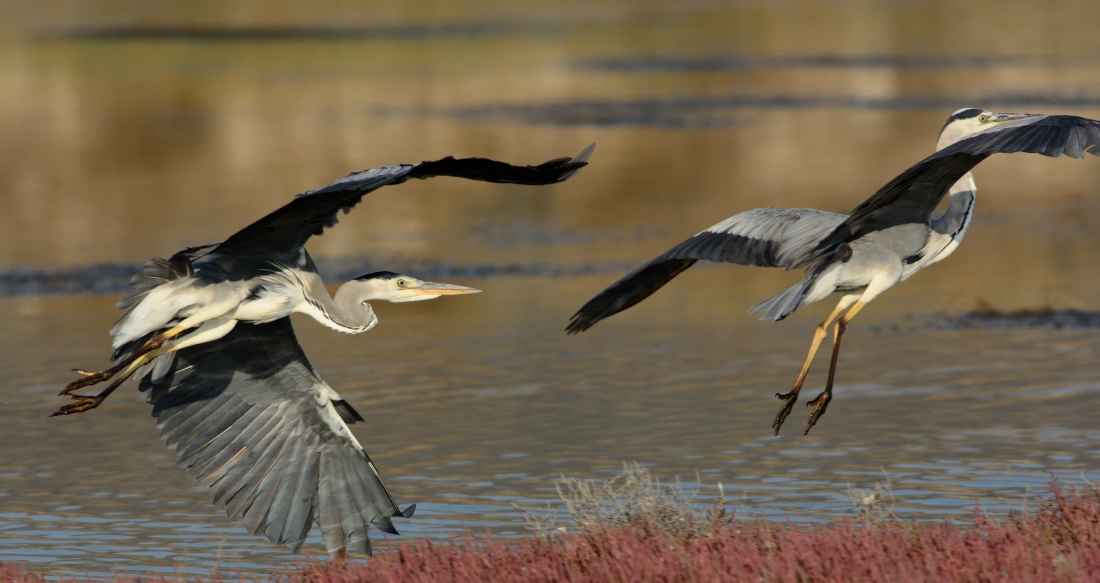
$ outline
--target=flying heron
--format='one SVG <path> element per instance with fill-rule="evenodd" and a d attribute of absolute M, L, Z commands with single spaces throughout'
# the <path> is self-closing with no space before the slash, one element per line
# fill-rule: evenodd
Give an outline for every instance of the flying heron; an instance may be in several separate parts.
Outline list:
<path fill-rule="evenodd" d="M 400 511 L 368 456 L 346 425 L 365 419 L 323 380 L 299 346 L 288 315 L 303 312 L 333 330 L 357 335 L 378 323 L 368 300 L 404 302 L 480 291 L 472 288 L 428 282 L 387 271 L 370 273 L 345 283 L 330 297 L 304 245 L 310 237 L 336 224 L 339 211 L 349 212 L 370 191 L 411 179 L 450 176 L 490 182 L 541 185 L 565 181 L 588 163 L 594 144 L 576 156 L 523 167 L 480 158 L 442 160 L 391 166 L 354 173 L 323 188 L 305 193 L 219 243 L 185 249 L 168 259 L 152 258 L 130 282 L 134 289 L 117 302 L 126 312 L 111 329 L 116 366 L 69 383 L 61 393 L 77 401 L 55 411 L 51 416 L 78 413 L 97 407 L 112 391 L 144 365 L 151 364 L 139 387 L 148 394 L 162 439 L 178 454 L 177 464 L 214 492 L 214 504 L 224 508 L 230 520 L 241 520 L 253 532 L 298 552 L 315 520 L 319 524 L 327 551 L 341 556 L 349 543 L 369 555 L 368 525 L 372 523 L 385 532 L 396 533 L 390 517 L 410 516 L 416 505 Z M 78 395 L 72 391 L 114 378 L 112 384 L 95 396 Z"/>
<path fill-rule="evenodd" d="M 1100 156 L 1100 122 L 1075 116 L 996 113 L 971 108 L 954 111 L 941 130 L 936 152 L 897 176 L 847 215 L 802 208 L 760 208 L 743 212 L 700 232 L 618 280 L 590 300 L 573 315 L 565 331 L 571 334 L 582 332 L 603 319 L 635 305 L 700 260 L 769 267 L 806 268 L 806 276 L 793 287 L 749 309 L 764 320 L 780 321 L 800 307 L 838 293 L 842 296 L 833 312 L 816 328 L 807 356 L 791 392 L 776 395 L 783 403 L 772 424 L 776 434 L 794 406 L 813 359 L 830 326 L 834 326 L 832 356 L 825 390 L 806 405 L 813 406 L 805 432 L 814 426 L 830 402 L 842 335 L 850 321 L 865 305 L 887 289 L 953 253 L 965 234 L 972 216 L 977 189 L 969 170 L 994 153 L 1022 152 L 1081 158 L 1084 152 Z M 950 192 L 949 206 L 941 216 L 931 217 L 938 204 Z"/>

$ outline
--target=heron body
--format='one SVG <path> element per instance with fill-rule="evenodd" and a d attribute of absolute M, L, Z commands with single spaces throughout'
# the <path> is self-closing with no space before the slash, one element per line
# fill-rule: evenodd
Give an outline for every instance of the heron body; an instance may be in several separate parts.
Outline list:
<path fill-rule="evenodd" d="M 480 291 L 469 287 L 429 282 L 387 271 L 372 272 L 344 283 L 331 297 L 304 245 L 310 237 L 336 224 L 339 211 L 347 212 L 371 191 L 411 179 L 450 176 L 490 182 L 538 185 L 565 181 L 587 164 L 593 145 L 574 158 L 559 158 L 537 166 L 517 166 L 480 158 L 454 159 L 390 166 L 352 174 L 325 187 L 304 194 L 219 243 L 185 249 L 167 259 L 153 258 L 131 282 L 133 290 L 117 302 L 127 313 L 111 328 L 114 366 L 70 383 L 61 393 L 76 401 L 52 413 L 63 416 L 95 408 L 128 377 L 150 363 L 141 380 L 166 445 L 177 452 L 177 464 L 214 491 L 214 502 L 250 530 L 297 552 L 313 524 L 318 523 L 328 552 L 341 556 L 349 543 L 369 555 L 368 525 L 396 534 L 391 517 L 412 515 L 415 505 L 400 511 L 372 462 L 347 425 L 365 419 L 322 379 L 299 345 L 288 315 L 302 312 L 332 330 L 353 334 L 369 331 L 378 321 L 368 301 L 409 302 Z M 113 378 L 112 384 L 95 396 L 76 395 L 73 391 Z"/>
<path fill-rule="evenodd" d="M 130 309 L 111 329 L 114 350 L 118 350 L 150 333 L 172 325 L 180 325 L 190 329 L 210 320 L 226 320 L 265 323 L 296 313 L 305 313 L 323 325 L 340 332 L 355 334 L 369 330 L 378 322 L 366 299 L 380 299 L 372 280 L 354 280 L 344 283 L 333 297 L 329 295 L 314 263 L 305 249 L 301 247 L 297 262 L 289 265 L 276 262 L 262 262 L 250 267 L 249 271 L 258 274 L 246 286 L 230 278 L 230 273 L 218 255 L 191 264 L 193 275 L 170 280 L 148 291 L 147 295 L 139 298 L 120 300 L 120 307 Z M 145 270 L 156 270 L 161 266 L 154 264 Z"/>
<path fill-rule="evenodd" d="M 745 211 L 699 233 L 633 271 L 592 298 L 574 314 L 565 331 L 572 334 L 584 331 L 603 319 L 637 304 L 699 260 L 769 267 L 806 268 L 805 276 L 795 285 L 749 310 L 767 320 L 780 321 L 802 306 L 819 301 L 835 293 L 841 296 L 835 310 L 816 328 L 810 349 L 791 392 L 776 395 L 784 402 L 771 425 L 777 433 L 793 407 L 817 351 L 831 326 L 835 325 L 832 358 L 824 392 L 807 404 L 814 406 L 805 430 L 809 431 L 825 411 L 831 399 L 841 338 L 850 320 L 879 294 L 955 252 L 970 225 L 976 200 L 976 186 L 969 171 L 988 156 L 999 153 L 1022 152 L 1081 158 L 1085 152 L 1100 156 L 1100 122 L 1079 117 L 995 113 L 970 108 L 954 112 L 942 128 L 935 153 L 900 174 L 847 215 L 809 209 L 765 208 Z M 947 211 L 935 218 L 932 213 L 945 196 L 950 196 Z"/>

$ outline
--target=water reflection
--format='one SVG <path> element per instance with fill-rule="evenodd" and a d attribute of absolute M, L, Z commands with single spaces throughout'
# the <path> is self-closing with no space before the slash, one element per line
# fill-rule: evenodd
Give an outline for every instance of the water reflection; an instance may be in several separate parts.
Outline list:
<path fill-rule="evenodd" d="M 884 98 L 852 96 L 740 95 L 697 97 L 677 96 L 659 99 L 639 99 L 612 101 L 583 100 L 568 102 L 516 105 L 507 104 L 454 108 L 440 113 L 469 121 L 496 122 L 515 122 L 533 124 L 604 126 L 644 126 L 687 129 L 696 128 L 725 128 L 744 124 L 749 122 L 722 112 L 730 110 L 757 109 L 828 109 L 845 108 L 875 110 L 955 110 L 966 104 L 981 103 L 983 107 L 1025 111 L 1040 108 L 1100 107 L 1100 95 L 1066 95 L 1058 93 L 1006 94 L 910 95 Z"/>
<path fill-rule="evenodd" d="M 641 56 L 592 58 L 576 61 L 577 68 L 617 72 L 642 72 L 657 71 L 680 72 L 723 72 L 761 69 L 771 71 L 788 68 L 873 68 L 942 70 L 951 68 L 980 69 L 993 67 L 1016 66 L 1048 67 L 1075 64 L 1088 64 L 1091 59 L 1069 58 L 1061 56 L 1018 56 L 962 55 L 935 56 L 807 54 L 757 57 L 741 55 L 691 57 L 667 57 Z"/>
<path fill-rule="evenodd" d="M 823 307 L 807 309 L 779 324 L 757 323 L 743 311 L 791 284 L 798 274 L 698 265 L 644 303 L 575 338 L 561 333 L 569 314 L 618 275 L 726 216 L 757 206 L 803 206 L 845 212 L 929 151 L 948 112 L 974 105 L 1098 116 L 1096 3 L 952 2 L 569 3 L 488 1 L 408 3 L 217 4 L 115 3 L 112 9 L 45 2 L 0 4 L 0 282 L 7 293 L 115 291 L 146 258 L 221 239 L 301 192 L 362 168 L 459 154 L 533 163 L 599 143 L 593 164 L 569 183 L 541 189 L 442 180 L 411 183 L 372 195 L 309 249 L 333 282 L 380 266 L 472 285 L 487 292 L 447 305 L 376 306 L 382 325 L 361 337 L 342 336 L 301 321 L 301 339 L 326 380 L 375 421 L 354 428 L 402 503 L 418 502 L 417 518 L 397 524 L 406 539 L 483 530 L 511 536 L 524 530 L 511 502 L 536 506 L 553 499 L 557 476 L 607 477 L 635 459 L 665 479 L 703 477 L 706 498 L 719 482 L 748 511 L 806 521 L 853 514 L 846 485 L 865 488 L 889 474 L 902 516 L 969 516 L 976 500 L 993 514 L 1018 508 L 1051 477 L 1097 479 L 1100 433 L 1095 427 L 1097 330 L 931 326 L 912 315 L 962 312 L 981 302 L 1006 310 L 1027 306 L 1097 311 L 1100 165 L 1089 161 L 997 156 L 978 167 L 979 210 L 964 245 L 952 257 L 875 301 L 850 331 L 831 410 L 811 436 L 770 436 L 775 393 L 789 388 Z M 0 452 L 0 558 L 103 573 L 122 563 L 135 571 L 278 567 L 298 560 L 230 523 L 209 505 L 210 494 L 175 468 L 137 391 L 124 392 L 90 415 L 47 420 L 72 367 L 103 364 L 115 297 L 87 294 L 0 298 L 0 416 L 7 428 Z M 229 29 L 230 40 L 141 32 Z M 42 38 L 50 31 L 116 31 L 116 37 Z M 247 35 L 263 30 L 292 31 L 261 40 Z M 400 539 L 377 536 L 376 549 Z"/>

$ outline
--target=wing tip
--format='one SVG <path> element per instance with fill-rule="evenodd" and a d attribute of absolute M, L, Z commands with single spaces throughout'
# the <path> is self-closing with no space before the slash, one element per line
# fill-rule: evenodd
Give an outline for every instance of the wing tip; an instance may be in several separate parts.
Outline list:
<path fill-rule="evenodd" d="M 591 157 L 593 153 L 596 146 L 596 142 L 593 142 L 585 148 L 576 156 L 572 160 L 572 162 L 577 163 L 583 163 L 587 164 Z"/>
<path fill-rule="evenodd" d="M 571 178 L 584 167 L 588 165 L 597 143 L 593 142 L 585 148 L 577 155 L 571 159 L 566 158 L 554 160 L 545 163 L 539 167 L 540 169 L 549 167 L 548 170 L 556 170 L 561 173 L 553 178 L 552 182 L 563 182 Z"/>
<path fill-rule="evenodd" d="M 591 324 L 585 323 L 578 321 L 573 321 L 575 322 L 570 322 L 564 330 L 568 336 L 576 335 L 587 330 L 591 327 Z"/>
<path fill-rule="evenodd" d="M 588 330 L 605 317 L 603 316 L 593 316 L 586 308 L 590 307 L 586 304 L 571 317 L 564 331 L 570 336 L 575 335 Z"/>

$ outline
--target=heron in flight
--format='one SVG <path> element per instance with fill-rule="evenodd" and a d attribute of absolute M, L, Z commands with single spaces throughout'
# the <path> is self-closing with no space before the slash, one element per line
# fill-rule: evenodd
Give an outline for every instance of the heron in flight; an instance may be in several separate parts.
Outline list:
<path fill-rule="evenodd" d="M 749 313 L 762 314 L 761 320 L 780 321 L 800 307 L 840 293 L 837 307 L 815 330 L 808 354 L 791 391 L 776 396 L 783 402 L 771 425 L 777 434 L 793 407 L 820 345 L 833 325 L 832 357 L 824 391 L 807 405 L 814 406 L 805 429 L 806 434 L 817 423 L 831 400 L 841 339 L 851 319 L 872 299 L 926 267 L 947 257 L 957 248 L 970 224 L 977 190 L 969 170 L 992 154 L 1021 152 L 1081 158 L 1084 152 L 1100 156 L 1100 122 L 1075 116 L 997 113 L 970 108 L 953 112 L 941 130 L 936 152 L 898 175 L 847 215 L 802 208 L 759 208 L 740 213 L 697 234 L 618 280 L 587 302 L 572 317 L 566 329 L 569 334 L 583 332 L 601 320 L 637 304 L 699 260 L 791 269 L 805 267 L 805 277 L 787 290 L 751 308 Z M 937 217 L 931 216 L 945 195 L 950 195 L 947 211 Z"/>
<path fill-rule="evenodd" d="M 331 297 L 304 245 L 310 237 L 336 224 L 339 211 L 347 212 L 372 190 L 416 178 L 448 176 L 491 182 L 542 185 L 565 181 L 588 163 L 594 144 L 575 158 L 559 158 L 537 166 L 517 166 L 481 158 L 454 159 L 390 166 L 351 174 L 326 187 L 303 194 L 219 243 L 185 249 L 168 259 L 152 258 L 130 282 L 134 289 L 117 302 L 126 313 L 111 329 L 116 366 L 97 373 L 79 371 L 84 377 L 67 385 L 61 393 L 76 401 L 51 414 L 66 415 L 91 410 L 136 371 L 149 364 L 139 388 L 147 392 L 162 438 L 178 455 L 177 464 L 214 491 L 214 501 L 233 520 L 242 520 L 251 532 L 298 551 L 314 521 L 318 522 L 328 552 L 343 555 L 349 542 L 366 555 L 371 551 L 366 529 L 372 523 L 385 532 L 396 533 L 390 517 L 410 516 L 416 505 L 400 511 L 372 463 L 346 425 L 365 419 L 323 380 L 299 346 L 288 316 L 303 312 L 331 329 L 350 334 L 366 332 L 378 322 L 368 300 L 406 302 L 480 291 L 467 287 L 429 282 L 386 271 L 370 273 L 343 284 Z M 113 382 L 97 395 L 79 395 L 73 391 L 114 378 Z"/>

